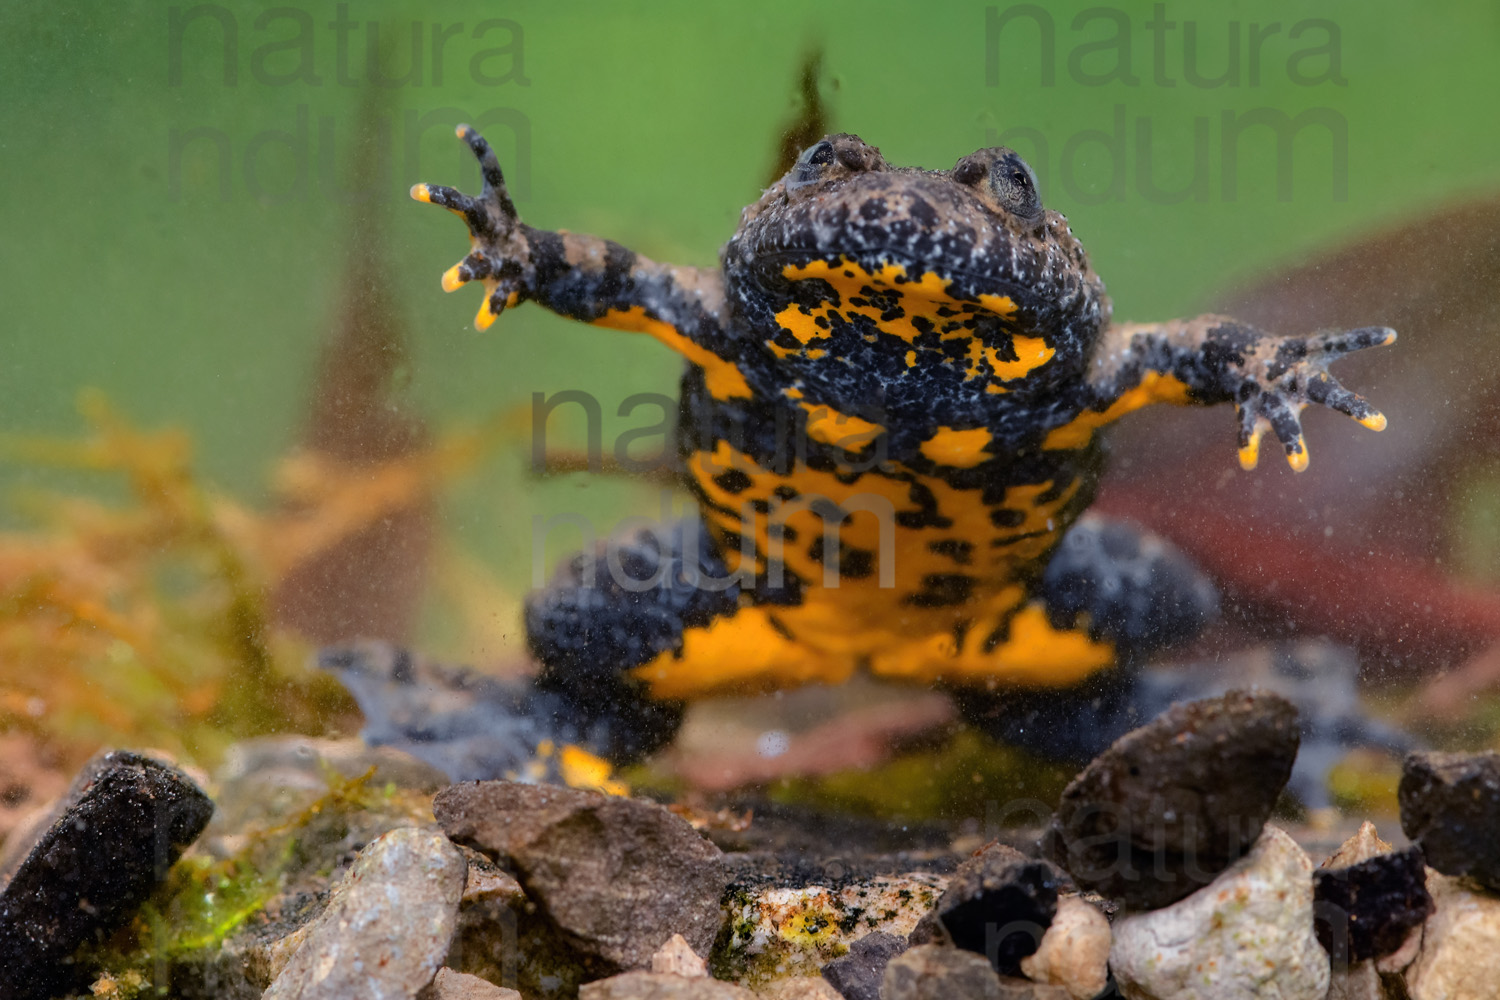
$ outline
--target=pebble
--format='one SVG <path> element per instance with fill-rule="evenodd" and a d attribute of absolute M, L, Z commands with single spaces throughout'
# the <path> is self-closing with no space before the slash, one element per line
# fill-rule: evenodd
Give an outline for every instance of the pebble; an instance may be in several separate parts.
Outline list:
<path fill-rule="evenodd" d="M 1341 904 L 1329 899 L 1326 879 L 1331 873 L 1348 872 L 1358 867 L 1392 855 L 1393 847 L 1379 837 L 1373 824 L 1367 821 L 1314 873 L 1315 929 L 1324 948 L 1331 953 L 1331 980 L 1328 1000 L 1405 1000 L 1406 994 L 1398 973 L 1414 959 L 1421 936 L 1420 920 L 1431 910 L 1431 899 L 1425 887 L 1425 872 L 1418 860 L 1416 886 L 1427 905 L 1417 923 L 1407 928 L 1394 948 L 1382 945 L 1378 963 L 1374 956 L 1351 960 L 1347 953 L 1368 948 L 1350 949 L 1351 921 L 1362 925 L 1357 933 L 1365 938 L 1388 938 L 1394 931 L 1377 929 L 1388 920 L 1382 904 L 1374 903 L 1374 896 L 1360 888 L 1358 892 L 1358 906 L 1351 910 L 1348 901 Z M 1405 894 L 1392 901 L 1398 913 L 1411 913 L 1412 896 Z M 1366 881 L 1356 874 L 1342 885 L 1335 883 L 1334 891 L 1348 895 L 1348 882 L 1358 885 Z M 1341 939 L 1333 940 L 1336 928 Z"/>
<path fill-rule="evenodd" d="M 1000 982 L 989 961 L 982 956 L 969 951 L 935 945 L 918 945 L 890 961 L 885 968 L 878 995 L 881 1000 L 1001 1000 Z"/>
<path fill-rule="evenodd" d="M 691 978 L 704 977 L 708 975 L 706 964 L 680 934 L 675 934 L 651 957 L 650 972 L 676 975 Z"/>
<path fill-rule="evenodd" d="M 1500 891 L 1500 778 L 1500 752 L 1468 753 L 1447 753 L 1431 751 L 1408 754 L 1398 790 L 1402 829 L 1413 842 L 1421 845 L 1427 864 L 1446 875 L 1471 877 L 1489 889 Z"/>
<path fill-rule="evenodd" d="M 579 990 L 579 1000 L 757 1000 L 755 994 L 739 986 L 710 978 L 693 978 L 642 971 L 634 971 L 586 984 Z"/>
<path fill-rule="evenodd" d="M 417 994 L 416 1000 L 522 1000 L 522 994 L 515 990 L 497 986 L 481 978 L 444 967 L 439 970 L 431 983 Z"/>
<path fill-rule="evenodd" d="M 1174 903 L 1211 881 L 1254 845 L 1291 772 L 1300 741 L 1296 708 L 1284 698 L 1264 691 L 1232 691 L 1218 697 L 1176 704 L 1147 724 L 1127 734 L 1091 762 L 1066 788 L 1042 841 L 1042 853 L 1061 865 L 1082 887 L 1123 902 L 1128 909 L 1154 909 Z"/>
<path fill-rule="evenodd" d="M 1266 996 L 1284 1000 L 1322 1000 L 1330 985 L 1329 959 L 1313 934 L 1312 863 L 1287 833 L 1268 825 L 1250 853 L 1220 874 L 1213 882 L 1168 908 L 1121 917 L 1114 922 L 1111 966 L 1124 996 L 1136 1000 L 1252 1000 Z"/>
<path fill-rule="evenodd" d="M 455 928 L 458 906 L 466 881 L 466 863 L 461 853 L 441 833 L 412 826 L 391 831 L 367 845 L 332 892 L 324 912 L 296 933 L 296 950 L 261 1000 L 409 1000 L 432 981 L 443 961 Z"/>
<path fill-rule="evenodd" d="M 1049 862 L 1029 858 L 1013 848 L 994 843 L 959 865 L 930 915 L 916 933 L 914 943 L 948 944 L 986 957 L 997 973 L 1013 976 L 1021 974 L 1021 960 L 1035 953 L 1056 912 L 1060 887 L 1072 888 L 1066 876 Z"/>
<path fill-rule="evenodd" d="M 57 819 L 48 826 L 0 892 L 0 996 L 8 1000 L 29 1000 L 66 992 L 76 976 L 86 970 L 72 966 L 72 955 L 81 945 L 110 933 L 128 919 L 210 820 L 214 804 L 186 774 L 164 763 L 129 751 L 112 751 L 96 757 L 83 768 L 59 807 Z"/>
<path fill-rule="evenodd" d="M 1458 879 L 1432 871 L 1426 881 L 1437 910 L 1424 926 L 1420 950 L 1415 960 L 1404 972 L 1411 1000 L 1492 1000 L 1500 995 L 1500 896 L 1475 890 Z"/>
<path fill-rule="evenodd" d="M 495 856 L 509 866 L 526 893 L 558 927 L 570 944 L 606 972 L 646 968 L 654 954 L 674 934 L 681 934 L 694 953 L 709 953 L 724 917 L 720 902 L 729 879 L 721 852 L 681 818 L 655 803 L 560 787 L 485 780 L 451 786 L 434 797 L 433 813 L 452 839 Z"/>
<path fill-rule="evenodd" d="M 836 874 L 824 871 L 783 873 L 769 879 L 736 883 L 726 896 L 731 931 L 721 953 L 737 973 L 736 980 L 770 980 L 793 976 L 818 976 L 830 957 L 845 953 L 856 940 L 877 930 L 905 940 L 932 910 L 948 881 L 945 876 L 919 872 L 885 875 Z"/>
<path fill-rule="evenodd" d="M 1313 874 L 1316 928 L 1320 942 L 1330 955 L 1335 969 L 1388 955 L 1401 947 L 1413 929 L 1421 925 L 1433 911 L 1433 903 L 1425 885 L 1425 872 L 1421 850 L 1415 846 L 1396 852 L 1376 836 L 1373 825 L 1366 822 L 1358 833 Z"/>
<path fill-rule="evenodd" d="M 761 994 L 761 1000 L 841 1000 L 841 995 L 825 980 L 820 977 L 806 976 L 795 976 L 772 983 Z"/>
<path fill-rule="evenodd" d="M 1089 1000 L 1104 990 L 1108 980 L 1108 962 L 1112 941 L 1112 932 L 1108 921 L 1099 909 L 1074 894 L 1059 896 L 1055 914 L 1035 953 L 1022 959 L 1020 963 L 1021 972 L 1033 982 L 1064 987 L 1072 1000 Z"/>
<path fill-rule="evenodd" d="M 856 940 L 845 954 L 828 962 L 822 969 L 822 977 L 846 1000 L 880 1000 L 882 980 L 888 963 L 908 949 L 904 939 L 882 932 L 874 932 Z"/>

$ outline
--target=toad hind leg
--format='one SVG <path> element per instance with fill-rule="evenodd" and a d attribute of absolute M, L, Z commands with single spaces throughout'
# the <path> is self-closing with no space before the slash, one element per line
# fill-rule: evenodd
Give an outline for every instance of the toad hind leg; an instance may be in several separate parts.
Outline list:
<path fill-rule="evenodd" d="M 1025 608 L 1011 624 L 1011 633 L 995 650 L 996 656 L 1015 655 L 1008 647 L 1036 648 L 1035 627 L 1025 616 L 1045 617 L 1046 625 L 1076 644 L 1086 641 L 1112 650 L 1115 669 L 1090 672 L 1069 688 L 1011 684 L 949 686 L 967 720 L 994 737 L 1051 758 L 1081 762 L 1091 758 L 1128 729 L 1145 721 L 1163 706 L 1138 699 L 1136 680 L 1149 655 L 1196 636 L 1218 613 L 1217 593 L 1208 578 L 1168 542 L 1125 523 L 1088 514 L 1075 524 L 1054 553 L 1041 579 L 1040 600 Z"/>

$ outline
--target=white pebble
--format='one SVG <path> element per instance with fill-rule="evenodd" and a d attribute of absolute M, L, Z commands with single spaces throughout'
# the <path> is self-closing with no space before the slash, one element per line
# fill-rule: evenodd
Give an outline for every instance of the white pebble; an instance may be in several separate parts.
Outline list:
<path fill-rule="evenodd" d="M 1167 908 L 1122 917 L 1115 922 L 1111 964 L 1124 996 L 1136 1000 L 1323 1000 L 1330 983 L 1329 960 L 1313 933 L 1311 861 L 1287 833 L 1268 824 L 1250 852 L 1201 889 Z"/>

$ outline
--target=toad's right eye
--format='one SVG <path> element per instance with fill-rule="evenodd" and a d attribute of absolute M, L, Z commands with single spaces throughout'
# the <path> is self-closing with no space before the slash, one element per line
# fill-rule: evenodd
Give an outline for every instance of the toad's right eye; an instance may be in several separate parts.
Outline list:
<path fill-rule="evenodd" d="M 790 191 L 815 182 L 822 176 L 823 168 L 834 163 L 836 159 L 835 151 L 832 143 L 825 139 L 820 141 L 807 149 L 802 153 L 788 175 L 786 185 Z"/>

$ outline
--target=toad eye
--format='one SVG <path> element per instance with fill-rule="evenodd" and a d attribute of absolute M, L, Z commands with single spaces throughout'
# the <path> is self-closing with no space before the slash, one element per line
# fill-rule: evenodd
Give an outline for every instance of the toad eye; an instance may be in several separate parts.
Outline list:
<path fill-rule="evenodd" d="M 1041 220 L 1043 208 L 1034 173 L 1027 163 L 1018 155 L 1013 152 L 1007 152 L 992 163 L 989 174 L 990 186 L 1000 204 L 1008 211 L 1023 221 L 1034 223 Z"/>
<path fill-rule="evenodd" d="M 825 139 L 806 150 L 799 158 L 799 162 L 818 165 L 825 165 L 833 162 L 835 158 L 833 144 Z"/>
<path fill-rule="evenodd" d="M 1036 225 L 1042 221 L 1043 209 L 1035 175 L 1028 164 L 1015 152 L 1004 146 L 979 151 L 964 158 L 955 165 L 952 174 L 954 180 L 963 185 L 978 188 L 985 193 L 985 200 L 1025 224 Z"/>
<path fill-rule="evenodd" d="M 819 180 L 823 173 L 823 169 L 837 160 L 833 144 L 825 138 L 807 149 L 801 154 L 786 179 L 787 190 L 795 190 Z"/>

